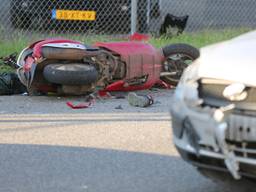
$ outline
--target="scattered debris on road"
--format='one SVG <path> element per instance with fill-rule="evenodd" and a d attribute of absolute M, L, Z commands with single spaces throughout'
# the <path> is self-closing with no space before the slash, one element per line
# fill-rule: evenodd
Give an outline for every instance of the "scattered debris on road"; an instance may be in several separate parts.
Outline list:
<path fill-rule="evenodd" d="M 122 110 L 123 110 L 123 109 L 122 105 L 117 105 L 119 106 L 115 107 L 115 109 Z"/>
<path fill-rule="evenodd" d="M 2 65 L 6 65 L 12 68 L 16 69 L 18 68 L 17 63 L 17 59 L 16 59 L 18 54 L 15 52 L 7 56 L 1 57 L 0 58 L 0 64 Z"/>
<path fill-rule="evenodd" d="M 77 104 L 72 103 L 74 102 L 66 102 L 66 105 L 73 109 L 81 109 L 88 108 L 94 103 L 92 102 L 84 102 Z"/>
<path fill-rule="evenodd" d="M 14 73 L 11 72 L 7 73 L 0 73 L 0 95 L 8 95 L 17 94 L 21 94 L 25 92 L 26 92 L 26 87 L 20 82 L 18 76 Z"/>
<path fill-rule="evenodd" d="M 154 105 L 154 100 L 152 96 L 150 95 L 138 95 L 134 92 L 130 92 L 128 95 L 127 99 L 129 103 L 131 106 L 140 107 L 148 107 L 152 105 L 153 103 Z"/>

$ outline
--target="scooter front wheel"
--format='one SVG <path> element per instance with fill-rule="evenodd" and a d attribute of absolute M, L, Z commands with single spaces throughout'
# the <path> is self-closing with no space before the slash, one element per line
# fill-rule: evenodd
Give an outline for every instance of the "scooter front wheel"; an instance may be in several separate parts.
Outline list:
<path fill-rule="evenodd" d="M 89 85 L 92 83 L 96 82 L 98 78 L 98 73 L 95 67 L 90 65 L 79 63 L 73 63 L 69 64 L 50 64 L 45 67 L 43 71 L 44 78 L 49 82 L 52 83 L 66 85 Z"/>
<path fill-rule="evenodd" d="M 178 83 L 185 68 L 196 59 L 199 57 L 200 53 L 198 49 L 190 45 L 186 44 L 173 44 L 167 46 L 163 48 L 162 49 L 165 59 L 165 60 L 163 68 L 163 72 L 161 74 L 161 80 L 175 87 Z"/>

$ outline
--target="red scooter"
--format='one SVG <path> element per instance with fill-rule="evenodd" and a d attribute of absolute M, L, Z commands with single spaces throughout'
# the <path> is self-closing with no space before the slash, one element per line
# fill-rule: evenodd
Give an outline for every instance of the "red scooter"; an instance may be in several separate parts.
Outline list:
<path fill-rule="evenodd" d="M 169 45 L 161 49 L 155 49 L 152 45 L 142 42 L 137 42 L 133 41 L 127 42 L 117 42 L 105 43 L 101 42 L 97 43 L 92 46 L 86 45 L 80 42 L 64 39 L 48 39 L 36 42 L 24 49 L 20 54 L 17 63 L 19 67 L 17 73 L 20 80 L 27 88 L 30 95 L 44 94 L 50 92 L 54 92 L 58 94 L 73 95 L 80 95 L 90 93 L 96 90 L 96 87 L 106 91 L 130 91 L 148 89 L 157 84 L 177 85 L 183 71 L 189 63 L 199 57 L 199 50 L 187 44 L 175 44 Z"/>

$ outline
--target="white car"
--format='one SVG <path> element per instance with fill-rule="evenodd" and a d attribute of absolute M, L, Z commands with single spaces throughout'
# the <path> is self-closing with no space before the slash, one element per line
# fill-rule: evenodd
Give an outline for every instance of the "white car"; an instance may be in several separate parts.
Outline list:
<path fill-rule="evenodd" d="M 184 159 L 198 168 L 198 170 L 211 177 L 222 179 L 226 177 L 226 172 L 236 180 L 243 178 L 256 178 L 256 32 L 251 32 L 233 39 L 206 47 L 201 49 L 199 58 L 185 70 L 176 89 L 173 100 L 173 105 L 171 110 L 172 118 L 172 126 L 175 145 L 182 157 Z"/>

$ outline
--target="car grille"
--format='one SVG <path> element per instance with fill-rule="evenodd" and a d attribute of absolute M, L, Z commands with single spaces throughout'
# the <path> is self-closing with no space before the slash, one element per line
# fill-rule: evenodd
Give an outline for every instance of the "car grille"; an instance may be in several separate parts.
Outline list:
<path fill-rule="evenodd" d="M 231 101 L 224 97 L 223 94 L 224 89 L 232 83 L 227 81 L 211 79 L 202 79 L 197 83 L 199 84 L 198 88 L 199 96 L 203 101 L 203 105 L 207 106 L 216 107 L 216 108 L 229 105 L 230 104 L 235 104 L 235 108 L 232 113 L 227 120 L 228 128 L 226 136 L 226 140 L 232 145 L 232 148 L 237 156 L 246 157 L 256 158 L 256 97 L 256 87 L 246 87 L 248 95 L 246 99 L 242 101 Z M 213 150 L 206 146 L 201 146 L 206 149 Z"/>
<path fill-rule="evenodd" d="M 235 155 L 239 157 L 246 157 L 254 159 L 256 159 L 256 142 L 240 142 L 228 141 L 229 145 L 231 145 L 234 150 Z"/>
<path fill-rule="evenodd" d="M 254 116 L 249 116 L 239 115 L 234 113 L 229 116 L 228 121 L 227 119 L 229 129 L 228 129 L 226 137 L 229 140 L 239 142 L 244 142 L 242 141 L 251 142 L 256 141 L 256 117 Z"/>

